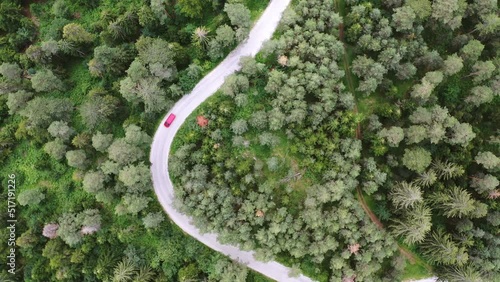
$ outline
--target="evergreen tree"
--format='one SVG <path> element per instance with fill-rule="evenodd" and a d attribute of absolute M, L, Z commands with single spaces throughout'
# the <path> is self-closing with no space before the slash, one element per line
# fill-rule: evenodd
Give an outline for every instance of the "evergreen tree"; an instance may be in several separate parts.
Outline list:
<path fill-rule="evenodd" d="M 132 260 L 125 257 L 123 260 L 118 263 L 114 269 L 114 271 L 113 282 L 123 282 L 132 281 L 133 278 L 136 270 L 136 265 Z"/>
<path fill-rule="evenodd" d="M 402 219 L 397 219 L 393 220 L 394 224 L 391 226 L 393 234 L 397 236 L 403 236 L 405 244 L 413 244 L 422 242 L 425 238 L 427 233 L 431 230 L 432 223 L 431 222 L 431 210 L 423 204 L 418 204 L 413 208 L 406 211 Z"/>
<path fill-rule="evenodd" d="M 435 204 L 437 208 L 442 210 L 444 215 L 449 218 L 452 217 L 456 217 L 460 218 L 465 217 L 469 215 L 473 212 L 475 208 L 476 202 L 466 190 L 457 186 L 454 186 L 442 192 L 434 192 L 430 197 L 431 202 Z"/>
<path fill-rule="evenodd" d="M 419 203 L 423 201 L 422 193 L 420 187 L 413 183 L 408 183 L 404 181 L 403 182 L 399 182 L 393 185 L 390 193 L 390 197 L 395 207 L 399 209 L 406 209 L 410 208 Z"/>
<path fill-rule="evenodd" d="M 451 238 L 450 234 L 445 233 L 442 229 L 438 229 L 438 230 L 432 233 L 430 238 L 424 242 L 423 246 L 424 254 L 429 260 L 434 262 L 438 264 L 451 265 L 461 265 L 465 264 L 468 260 L 468 254 L 465 248 L 458 246 Z"/>
<path fill-rule="evenodd" d="M 414 180 L 415 184 L 425 187 L 428 187 L 434 184 L 438 178 L 437 175 L 436 171 L 433 169 L 428 169 L 428 170 L 420 174 L 418 178 Z"/>
<path fill-rule="evenodd" d="M 440 277 L 446 281 L 453 281 L 482 282 L 487 281 L 482 276 L 481 271 L 476 269 L 476 267 L 472 264 L 464 264 L 466 265 L 457 266 L 446 268 L 440 273 Z"/>

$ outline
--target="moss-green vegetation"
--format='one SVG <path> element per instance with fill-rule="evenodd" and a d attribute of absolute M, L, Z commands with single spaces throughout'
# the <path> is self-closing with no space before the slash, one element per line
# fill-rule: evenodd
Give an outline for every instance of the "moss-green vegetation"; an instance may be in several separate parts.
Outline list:
<path fill-rule="evenodd" d="M 449 281 L 500 281 L 500 258 L 498 238 L 499 216 L 499 133 L 498 8 L 493 1 L 408 0 L 404 1 L 342 1 L 294 0 L 276 34 L 255 59 L 245 58 L 241 72 L 228 78 L 221 90 L 190 116 L 175 139 L 170 165 L 178 196 L 203 229 L 217 231 L 222 241 L 237 243 L 244 249 L 255 250 L 259 260 L 276 259 L 319 281 L 392 281 L 436 275 Z M 165 281 L 268 281 L 198 243 L 169 222 L 152 193 L 147 157 L 152 135 L 164 113 L 238 44 L 267 4 L 265 0 L 222 1 L 64 0 L 31 1 L 3 0 L 0 6 L 0 181 L 4 196 L 9 176 L 15 173 L 18 199 L 17 216 L 17 273 L 13 276 L 0 271 L 0 280 L 33 281 L 108 281 L 112 280 Z M 208 119 L 208 126 L 200 127 L 196 122 L 198 115 Z M 0 252 L 5 259 L 8 245 L 1 244 Z M 7 239 L 8 229 L 0 230 L 0 236 Z M 6 212 L 0 218 L 6 223 Z"/>
<path fill-rule="evenodd" d="M 428 278 L 430 274 L 429 272 L 423 265 L 419 264 L 412 264 L 408 261 L 407 264 L 404 270 L 404 275 L 403 273 L 402 279 L 407 280 L 412 279 L 414 280 L 419 279 Z"/>
<path fill-rule="evenodd" d="M 273 41 L 248 65 L 265 64 L 257 74 L 245 70 L 227 80 L 220 93 L 201 106 L 195 114 L 209 116 L 210 124 L 202 129 L 195 124 L 195 116 L 190 117 L 176 138 L 177 152 L 171 156 L 173 174 L 177 184 L 176 188 L 188 211 L 199 218 L 201 227 L 215 230 L 229 241 L 240 243 L 243 248 L 255 248 L 259 257 L 267 258 L 273 255 L 281 262 L 302 269 L 305 274 L 322 281 L 356 277 L 356 281 L 371 281 L 385 275 L 394 275 L 392 279 L 414 279 L 434 275 L 453 281 L 498 279 L 498 253 L 485 250 L 499 247 L 494 235 L 498 230 L 498 170 L 492 166 L 498 163 L 498 94 L 498 56 L 494 51 L 498 41 L 496 6 L 480 6 L 472 3 L 448 6 L 451 1 L 334 1 L 334 5 L 317 1 L 294 1 L 295 12 L 286 13 Z M 345 212 L 343 204 L 356 197 L 355 187 L 361 189 L 371 219 L 398 241 L 400 251 L 385 254 L 392 259 L 366 259 L 367 267 L 360 268 L 345 251 L 356 246 L 356 240 L 335 229 L 322 230 L 321 236 L 334 236 L 336 243 L 320 244 L 314 237 L 305 242 L 297 242 L 289 234 L 317 232 L 317 224 L 328 226 L 334 221 L 345 225 L 345 218 L 332 216 L 328 213 L 333 207 L 338 215 Z M 304 183 L 286 185 L 287 201 L 283 202 L 283 187 L 274 184 L 268 192 L 268 185 L 283 177 L 281 170 L 269 171 L 259 165 L 273 157 L 278 158 L 293 176 L 293 165 L 304 169 Z M 352 167 L 344 163 L 338 155 L 356 154 L 357 145 L 351 143 L 349 152 L 344 151 L 337 138 L 347 139 L 356 136 L 362 145 Z M 348 183 L 346 191 L 324 194 L 325 179 L 331 180 L 340 177 Z M 277 139 L 271 147 L 257 144 L 269 133 Z M 321 66 L 331 60 L 337 63 L 324 72 L 336 77 L 322 78 Z M 217 224 L 237 219 L 245 228 L 235 230 L 231 224 Z M 260 127 L 255 123 L 256 116 L 267 117 L 268 125 Z M 330 112 L 328 106 L 332 95 L 336 97 L 335 113 Z M 318 117 L 318 100 L 325 108 L 323 117 Z M 330 92 L 319 94 L 321 87 L 329 83 Z M 343 18 L 343 25 L 336 21 L 335 9 Z M 360 243 L 361 251 L 374 245 Z M 347 199 L 339 203 L 335 199 L 339 194 Z M 346 177 L 341 167 L 346 167 L 351 173 Z M 316 79 L 314 69 L 318 69 L 321 82 Z M 329 11 L 330 18 L 324 19 L 323 11 Z M 267 82 L 261 87 L 251 85 L 263 81 Z M 297 214 L 306 222 L 297 223 Z M 343 70 L 345 74 L 336 76 L 338 70 Z M 361 227 L 356 234 L 365 234 Z"/>
<path fill-rule="evenodd" d="M 164 5 L 168 1 L 114 0 L 90 1 L 49 0 L 45 1 L 22 1 L 10 0 L 0 3 L 0 158 L 2 162 L 0 173 L 2 195 L 7 195 L 6 187 L 10 175 L 15 174 L 17 201 L 25 206 L 16 206 L 17 225 L 16 275 L 10 275 L 4 267 L 0 275 L 2 281 L 107 281 L 123 279 L 142 281 L 187 281 L 208 279 L 212 281 L 271 281 L 261 275 L 251 272 L 192 239 L 169 222 L 152 191 L 147 155 L 152 136 L 160 118 L 177 99 L 189 91 L 203 75 L 210 71 L 245 35 L 246 30 L 240 30 L 238 39 L 234 33 L 241 26 L 247 26 L 260 15 L 269 1 L 242 1 L 243 6 L 232 6 L 232 12 L 244 16 L 232 19 L 223 10 L 224 4 L 199 2 L 205 8 L 195 17 L 184 12 L 181 1 L 176 5 Z M 124 81 L 128 75 L 136 83 L 154 87 L 133 91 Z M 4 259 L 8 251 L 7 244 L 2 244 L 0 251 Z M 226 33 L 217 37 L 218 29 L 226 25 Z M 3 228 L 0 234 L 6 238 L 8 230 Z M 3 212 L 1 219 L 6 223 L 7 215 Z M 137 68 L 129 66 L 135 59 Z M 195 28 L 204 27 L 201 34 Z"/>

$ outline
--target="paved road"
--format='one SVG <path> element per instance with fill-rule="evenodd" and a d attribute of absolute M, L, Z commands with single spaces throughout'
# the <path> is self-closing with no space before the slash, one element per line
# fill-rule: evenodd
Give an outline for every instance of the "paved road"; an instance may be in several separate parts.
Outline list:
<path fill-rule="evenodd" d="M 204 101 L 210 96 L 214 94 L 223 83 L 225 78 L 239 69 L 239 62 L 242 56 L 254 56 L 260 49 L 264 41 L 270 39 L 276 28 L 283 12 L 292 0 L 272 0 L 251 31 L 247 40 L 243 42 L 232 52 L 211 72 L 200 81 L 190 94 L 179 100 L 163 120 L 156 132 L 153 141 L 150 156 L 152 176 L 155 192 L 162 206 L 174 223 L 187 233 L 209 247 L 245 264 L 252 269 L 278 281 L 313 281 L 302 275 L 296 278 L 290 278 L 288 274 L 290 269 L 279 263 L 273 261 L 265 263 L 254 259 L 253 252 L 243 251 L 234 246 L 221 244 L 217 240 L 217 235 L 212 233 L 201 234 L 198 228 L 193 225 L 191 217 L 177 211 L 173 206 L 175 196 L 173 186 L 168 173 L 168 158 L 171 145 L 175 135 L 187 117 Z M 176 114 L 176 119 L 168 129 L 162 125 L 166 118 L 171 113 Z"/>
<path fill-rule="evenodd" d="M 276 28 L 283 12 L 292 0 L 272 0 L 251 31 L 247 40 L 243 42 L 232 52 L 211 72 L 200 81 L 190 94 L 179 100 L 165 117 L 155 134 L 151 148 L 150 159 L 154 189 L 160 203 L 173 222 L 188 234 L 212 249 L 222 253 L 246 265 L 252 269 L 278 281 L 295 282 L 313 281 L 304 275 L 294 278 L 287 276 L 291 269 L 275 261 L 265 263 L 255 260 L 253 256 L 254 252 L 243 251 L 235 246 L 222 244 L 217 241 L 217 235 L 213 233 L 201 234 L 198 228 L 193 225 L 191 217 L 181 213 L 174 208 L 174 201 L 175 197 L 173 185 L 170 179 L 168 171 L 168 158 L 171 145 L 175 135 L 188 116 L 204 101 L 218 90 L 223 83 L 225 78 L 239 69 L 239 62 L 242 56 L 255 56 L 265 41 L 270 39 Z M 176 119 L 168 129 L 162 125 L 170 113 L 176 114 Z"/>

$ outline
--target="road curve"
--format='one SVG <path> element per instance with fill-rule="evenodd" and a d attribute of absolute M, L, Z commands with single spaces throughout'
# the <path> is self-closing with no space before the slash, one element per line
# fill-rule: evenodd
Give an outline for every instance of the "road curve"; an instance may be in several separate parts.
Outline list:
<path fill-rule="evenodd" d="M 218 243 L 216 233 L 207 233 L 201 234 L 199 229 L 192 222 L 192 218 L 180 212 L 174 208 L 175 192 L 168 171 L 168 158 L 171 146 L 175 135 L 188 116 L 202 103 L 219 89 L 227 76 L 238 70 L 240 59 L 245 56 L 255 56 L 266 40 L 270 39 L 276 28 L 283 12 L 292 0 L 272 0 L 252 29 L 247 40 L 243 42 L 234 50 L 213 70 L 198 83 L 190 94 L 186 95 L 175 104 L 170 112 L 166 114 L 154 136 L 150 154 L 151 170 L 154 189 L 160 203 L 172 221 L 188 234 L 212 249 L 224 254 L 254 270 L 268 277 L 278 281 L 295 282 L 310 282 L 314 281 L 303 275 L 293 278 L 288 275 L 291 269 L 275 261 L 267 262 L 260 262 L 253 257 L 254 251 L 242 251 L 236 246 Z M 163 123 L 171 112 L 176 114 L 176 119 L 168 129 L 164 127 Z M 418 281 L 435 281 L 435 277 L 431 279 Z"/>
<path fill-rule="evenodd" d="M 287 276 L 291 269 L 275 261 L 265 263 L 256 260 L 253 256 L 254 252 L 242 251 L 238 247 L 219 243 L 216 234 L 212 233 L 201 234 L 198 228 L 193 225 L 191 217 L 181 213 L 174 208 L 174 201 L 175 197 L 173 184 L 170 179 L 168 171 L 168 158 L 173 139 L 178 130 L 189 115 L 203 102 L 217 91 L 223 83 L 226 77 L 239 69 L 239 60 L 245 56 L 255 56 L 266 40 L 270 39 L 276 28 L 283 12 L 292 0 L 272 0 L 252 29 L 247 40 L 243 42 L 234 50 L 214 69 L 200 81 L 190 93 L 179 100 L 165 117 L 156 132 L 152 143 L 150 157 L 152 177 L 155 192 L 160 203 L 171 219 L 176 224 L 185 232 L 207 246 L 244 264 L 252 269 L 278 281 L 303 282 L 312 280 L 304 275 L 294 278 Z M 176 119 L 168 129 L 162 125 L 170 113 L 176 114 Z"/>

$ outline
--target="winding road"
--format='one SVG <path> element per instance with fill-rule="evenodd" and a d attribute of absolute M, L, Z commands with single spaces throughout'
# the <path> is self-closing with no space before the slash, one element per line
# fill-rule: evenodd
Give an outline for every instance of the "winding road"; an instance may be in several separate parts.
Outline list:
<path fill-rule="evenodd" d="M 181 213 L 174 208 L 175 197 L 173 184 L 170 179 L 168 171 L 168 157 L 174 137 L 185 120 L 198 106 L 217 91 L 223 83 L 226 77 L 239 69 L 239 60 L 245 56 L 255 56 L 265 41 L 271 38 L 281 18 L 283 12 L 292 0 L 272 0 L 252 29 L 247 40 L 243 42 L 234 50 L 214 69 L 199 82 L 190 94 L 179 100 L 165 117 L 156 132 L 152 143 L 150 156 L 151 168 L 154 189 L 160 203 L 171 219 L 176 224 L 185 232 L 207 246 L 232 258 L 252 269 L 278 281 L 303 282 L 313 280 L 303 275 L 293 278 L 288 276 L 289 268 L 277 262 L 273 261 L 267 263 L 258 261 L 253 257 L 254 252 L 242 251 L 238 247 L 219 243 L 216 234 L 212 233 L 201 234 L 198 228 L 193 225 L 191 217 Z M 164 128 L 163 123 L 171 112 L 176 114 L 176 119 L 169 128 Z"/>
<path fill-rule="evenodd" d="M 219 243 L 215 233 L 202 233 L 192 222 L 192 218 L 180 212 L 174 208 L 175 196 L 174 188 L 168 172 L 168 158 L 171 146 L 175 135 L 188 116 L 203 102 L 221 87 L 226 77 L 240 69 L 239 62 L 243 56 L 255 56 L 265 41 L 271 38 L 281 18 L 283 12 L 292 0 L 271 0 L 268 6 L 252 29 L 247 40 L 243 42 L 234 50 L 214 69 L 199 82 L 190 94 L 186 95 L 176 103 L 170 112 L 166 114 L 155 134 L 151 148 L 150 158 L 152 178 L 155 192 L 160 203 L 173 222 L 185 232 L 210 248 L 224 254 L 254 270 L 268 277 L 278 281 L 297 282 L 314 281 L 303 275 L 296 277 L 288 277 L 291 269 L 275 261 L 267 262 L 256 261 L 253 251 L 242 251 L 238 247 Z M 171 112 L 177 117 L 169 128 L 164 128 L 163 123 Z"/>

